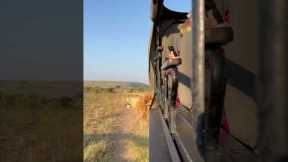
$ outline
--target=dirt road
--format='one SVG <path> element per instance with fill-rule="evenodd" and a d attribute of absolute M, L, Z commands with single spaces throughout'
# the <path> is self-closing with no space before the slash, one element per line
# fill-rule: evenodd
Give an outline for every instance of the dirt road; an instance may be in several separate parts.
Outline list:
<path fill-rule="evenodd" d="M 143 119 L 136 113 L 138 113 L 135 108 L 127 108 L 126 101 L 128 97 L 132 97 L 137 94 L 117 92 L 108 92 L 96 93 L 92 91 L 85 92 L 84 111 L 84 158 L 85 162 L 99 161 L 104 162 L 115 162 L 144 162 L 148 161 L 148 138 L 147 119 Z"/>

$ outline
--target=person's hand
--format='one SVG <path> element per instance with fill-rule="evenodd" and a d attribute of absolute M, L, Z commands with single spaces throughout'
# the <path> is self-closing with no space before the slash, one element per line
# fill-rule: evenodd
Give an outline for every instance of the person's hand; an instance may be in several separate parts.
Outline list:
<path fill-rule="evenodd" d="M 173 51 L 169 51 L 171 52 L 169 53 L 167 58 L 170 59 L 176 59 L 181 57 L 179 56 L 175 56 L 174 52 Z"/>

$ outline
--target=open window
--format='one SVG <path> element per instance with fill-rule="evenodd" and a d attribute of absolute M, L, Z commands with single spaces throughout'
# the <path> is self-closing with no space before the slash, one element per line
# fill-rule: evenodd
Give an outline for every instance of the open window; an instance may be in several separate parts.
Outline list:
<path fill-rule="evenodd" d="M 171 10 L 179 12 L 190 12 L 191 10 L 192 5 L 191 4 L 191 0 L 164 0 L 164 6 Z"/>

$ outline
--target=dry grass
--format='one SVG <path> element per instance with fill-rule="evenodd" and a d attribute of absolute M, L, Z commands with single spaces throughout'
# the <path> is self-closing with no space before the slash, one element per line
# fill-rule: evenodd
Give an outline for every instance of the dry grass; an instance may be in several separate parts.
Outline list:
<path fill-rule="evenodd" d="M 148 138 L 147 119 L 139 117 L 142 111 L 131 108 L 127 108 L 127 98 L 133 98 L 143 96 L 143 92 L 139 92 L 129 89 L 113 89 L 109 88 L 105 89 L 92 87 L 87 88 L 86 86 L 84 96 L 84 162 L 92 162 L 129 161 L 134 162 L 143 161 L 148 161 Z M 144 108 L 145 103 L 141 108 Z"/>
<path fill-rule="evenodd" d="M 99 140 L 101 141 L 91 144 L 87 145 L 84 149 L 84 161 L 88 162 L 101 161 L 108 161 L 112 158 L 111 157 L 108 152 L 109 152 L 109 150 L 108 146 L 110 145 L 108 141 L 103 140 Z"/>
<path fill-rule="evenodd" d="M 148 141 L 147 135 L 148 137 L 148 132 L 147 128 L 148 126 L 147 119 L 141 119 L 135 122 L 137 123 L 132 128 L 130 131 L 134 133 L 136 135 L 134 136 L 143 137 L 141 138 L 125 139 L 126 150 L 124 154 L 124 159 L 128 160 L 126 161 L 137 162 L 145 162 L 149 161 L 148 152 Z"/>
<path fill-rule="evenodd" d="M 85 88 L 84 97 L 84 110 L 80 109 L 82 105 L 79 95 L 72 96 L 68 96 L 64 93 L 53 96 L 54 89 L 58 89 L 56 85 L 48 85 L 48 89 L 52 89 L 50 94 L 46 94 L 47 86 L 43 83 L 32 84 L 35 86 L 29 88 L 29 83 L 25 82 L 14 85 L 10 84 L 0 88 L 0 126 L 1 130 L 0 137 L 0 162 L 20 161 L 23 162 L 27 161 L 56 162 L 60 161 L 77 162 L 84 160 L 85 162 L 136 161 L 148 161 L 148 133 L 147 124 L 146 101 L 138 101 L 144 99 L 144 94 L 143 90 L 106 88 Z M 127 98 L 134 97 L 138 98 L 136 108 L 126 109 Z M 84 121 L 81 120 L 82 111 L 84 111 Z M 82 131 L 84 131 L 84 145 L 83 145 Z M 68 85 L 63 91 L 67 88 L 71 89 Z M 59 84 L 60 88 L 64 83 Z M 30 89 L 29 93 L 25 94 Z M 83 155 L 78 153 L 83 152 Z"/>
<path fill-rule="evenodd" d="M 113 135 L 112 137 L 113 132 L 116 127 L 114 123 L 118 112 L 112 108 L 114 108 L 113 98 L 116 97 L 113 93 L 107 92 L 103 92 L 99 93 L 98 91 L 92 89 L 91 91 L 85 91 L 84 96 L 84 162 L 95 162 L 99 161 L 100 162 L 111 161 L 112 157 L 111 151 L 113 142 Z"/>
<path fill-rule="evenodd" d="M 29 83 L 22 84 L 18 83 L 14 83 L 10 84 L 11 88 L 16 87 L 21 87 L 25 86 L 25 90 L 21 91 L 16 90 L 5 93 L 8 91 L 2 89 L 0 95 L 0 127 L 1 131 L 0 136 L 0 161 L 3 162 L 19 161 L 23 162 L 38 161 L 44 162 L 69 161 L 74 162 L 83 160 L 81 152 L 82 148 L 81 127 L 82 129 L 81 118 L 82 111 L 80 108 L 82 103 L 79 97 L 75 96 L 76 97 L 59 96 L 52 98 L 37 94 L 24 94 L 29 88 Z M 37 92 L 37 87 L 32 90 Z M 44 91 L 45 88 L 41 89 Z"/>

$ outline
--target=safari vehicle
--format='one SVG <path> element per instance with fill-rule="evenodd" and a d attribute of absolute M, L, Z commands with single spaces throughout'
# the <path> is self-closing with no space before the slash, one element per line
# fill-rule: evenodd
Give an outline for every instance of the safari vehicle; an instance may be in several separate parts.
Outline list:
<path fill-rule="evenodd" d="M 174 11 L 166 7 L 163 0 L 151 0 L 151 18 L 153 25 L 151 32 L 149 51 L 149 73 L 150 85 L 154 88 L 155 99 L 150 112 L 150 124 L 149 137 L 150 161 L 155 162 L 169 161 L 218 162 L 288 162 L 288 71 L 288 25 L 287 21 L 288 13 L 288 0 L 282 0 L 192 0 L 191 13 Z"/>

